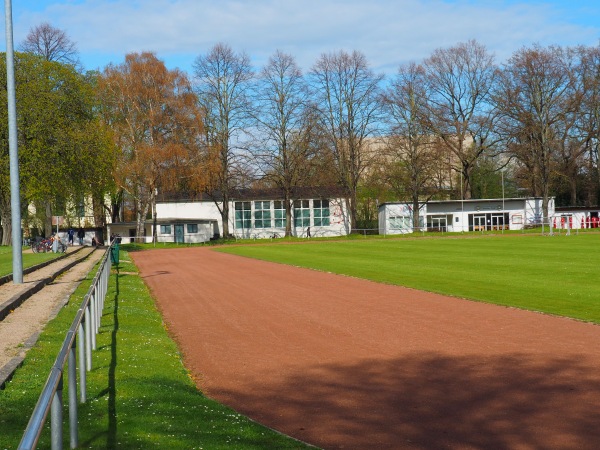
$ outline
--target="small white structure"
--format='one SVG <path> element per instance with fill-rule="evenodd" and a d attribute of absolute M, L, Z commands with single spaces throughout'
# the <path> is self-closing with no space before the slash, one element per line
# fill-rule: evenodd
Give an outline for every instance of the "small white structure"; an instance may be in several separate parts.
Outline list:
<path fill-rule="evenodd" d="M 152 243 L 153 227 L 156 226 L 157 236 L 157 242 L 198 243 L 209 241 L 214 235 L 214 230 L 216 227 L 216 220 L 209 219 L 189 218 L 157 218 L 156 224 L 151 220 L 147 220 L 144 225 L 144 236 L 140 236 L 136 237 L 136 222 L 127 222 L 111 224 L 107 225 L 107 231 L 109 236 L 113 237 L 119 235 L 122 243 Z"/>
<path fill-rule="evenodd" d="M 557 207 L 551 223 L 554 229 L 577 229 L 600 228 L 600 206 L 594 207 Z"/>
<path fill-rule="evenodd" d="M 542 198 L 508 198 L 506 199 L 483 199 L 432 201 L 420 205 L 418 213 L 419 217 L 419 227 L 416 231 L 464 232 L 469 231 L 502 230 L 519 230 L 528 226 L 541 225 L 542 219 Z M 384 235 L 409 233 L 413 231 L 413 213 L 411 204 L 399 203 L 384 203 L 379 206 L 378 217 L 379 233 Z M 554 217 L 554 200 L 552 197 L 549 201 L 549 217 Z"/>

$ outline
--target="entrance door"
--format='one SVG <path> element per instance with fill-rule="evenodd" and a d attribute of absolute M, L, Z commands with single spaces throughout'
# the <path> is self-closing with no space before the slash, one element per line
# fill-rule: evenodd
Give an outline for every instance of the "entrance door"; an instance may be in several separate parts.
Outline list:
<path fill-rule="evenodd" d="M 175 243 L 184 243 L 184 225 L 182 224 L 175 224 L 174 228 L 175 234 Z"/>
<path fill-rule="evenodd" d="M 505 228 L 504 219 L 504 215 L 492 215 L 492 230 L 502 230 Z"/>
<path fill-rule="evenodd" d="M 446 230 L 447 223 L 446 222 L 446 217 L 433 217 L 432 220 L 432 225 L 433 231 L 445 232 Z"/>
<path fill-rule="evenodd" d="M 475 215 L 473 218 L 474 231 L 484 231 L 486 228 L 486 216 L 484 215 Z"/>

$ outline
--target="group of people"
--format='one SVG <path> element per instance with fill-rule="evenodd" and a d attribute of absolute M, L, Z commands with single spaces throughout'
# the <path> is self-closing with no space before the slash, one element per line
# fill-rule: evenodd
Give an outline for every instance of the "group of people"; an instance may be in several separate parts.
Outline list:
<path fill-rule="evenodd" d="M 77 232 L 77 235 L 79 243 L 79 245 L 83 245 L 83 241 L 85 236 L 85 232 L 83 228 L 81 226 Z M 75 231 L 73 228 L 69 228 L 68 233 L 67 231 L 69 245 L 73 245 L 74 243 Z"/>

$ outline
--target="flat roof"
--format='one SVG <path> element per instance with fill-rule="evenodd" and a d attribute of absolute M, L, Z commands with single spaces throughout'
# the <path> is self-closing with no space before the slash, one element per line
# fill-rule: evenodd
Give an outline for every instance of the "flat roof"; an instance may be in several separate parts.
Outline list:
<path fill-rule="evenodd" d="M 512 197 L 510 198 L 505 198 L 481 199 L 468 199 L 460 200 L 462 199 L 444 200 L 431 200 L 427 202 L 419 202 L 419 204 L 428 204 L 461 203 L 475 203 L 477 202 L 482 203 L 488 202 L 515 201 L 538 200 L 542 200 L 542 197 Z M 380 207 L 386 205 L 411 204 L 413 203 L 410 201 L 397 201 L 393 202 L 385 202 L 379 205 Z M 549 197 L 549 199 L 554 199 L 554 197 Z"/>

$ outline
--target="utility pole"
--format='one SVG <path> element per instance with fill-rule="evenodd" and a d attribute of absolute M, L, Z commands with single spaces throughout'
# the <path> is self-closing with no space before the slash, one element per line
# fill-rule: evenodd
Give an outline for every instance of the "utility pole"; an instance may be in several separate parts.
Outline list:
<path fill-rule="evenodd" d="M 11 0 L 5 0 L 6 45 L 7 86 L 8 108 L 9 142 L 10 179 L 11 191 L 11 220 L 12 230 L 13 284 L 23 284 L 22 248 L 21 223 L 20 188 L 17 136 L 16 95 L 14 67 L 14 51 L 12 21 L 12 5 Z"/>

